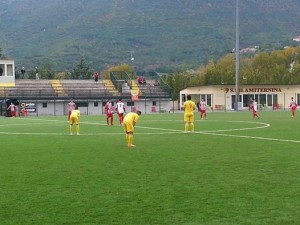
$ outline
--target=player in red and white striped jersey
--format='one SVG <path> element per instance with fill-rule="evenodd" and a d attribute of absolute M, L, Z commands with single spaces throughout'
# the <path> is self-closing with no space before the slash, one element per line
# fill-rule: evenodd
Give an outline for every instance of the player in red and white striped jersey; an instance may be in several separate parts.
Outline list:
<path fill-rule="evenodd" d="M 105 109 L 106 119 L 107 125 L 111 125 L 112 127 L 113 123 L 113 116 L 114 110 L 111 100 L 110 101 L 109 99 L 105 105 Z"/>
<path fill-rule="evenodd" d="M 291 101 L 290 106 L 289 106 L 291 110 L 292 116 L 293 118 L 295 116 L 295 112 L 298 105 L 297 106 L 296 100 L 295 102 L 293 97 L 291 97 Z"/>

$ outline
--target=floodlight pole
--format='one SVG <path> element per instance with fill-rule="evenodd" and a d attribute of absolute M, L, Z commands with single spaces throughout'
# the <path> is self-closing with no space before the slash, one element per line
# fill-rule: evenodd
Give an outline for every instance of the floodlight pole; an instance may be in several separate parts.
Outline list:
<path fill-rule="evenodd" d="M 131 53 L 130 54 L 130 59 L 132 63 L 134 60 L 133 53 L 135 52 L 132 50 L 127 52 Z"/>
<path fill-rule="evenodd" d="M 236 38 L 235 55 L 235 89 L 236 93 L 235 102 L 235 111 L 238 111 L 239 93 L 239 64 L 240 60 L 239 43 L 239 0 L 236 0 Z"/>

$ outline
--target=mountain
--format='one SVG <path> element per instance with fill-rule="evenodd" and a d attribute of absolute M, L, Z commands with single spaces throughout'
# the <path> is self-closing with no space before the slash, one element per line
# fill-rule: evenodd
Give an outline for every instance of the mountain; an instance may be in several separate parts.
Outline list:
<path fill-rule="evenodd" d="M 0 47 L 6 56 L 15 59 L 17 67 L 33 68 L 42 64 L 50 64 L 57 70 L 69 70 L 79 63 L 82 56 L 94 70 L 102 70 L 110 66 L 125 63 L 131 64 L 138 69 L 147 70 L 154 69 L 162 71 L 180 67 L 196 68 L 210 60 L 219 58 L 235 47 L 235 18 L 236 0 L 50 0 L 0 0 L 1 7 L 0 16 Z M 240 20 L 240 48 L 258 46 L 267 49 L 272 49 L 281 47 L 300 34 L 300 0 L 240 0 L 239 8 Z"/>

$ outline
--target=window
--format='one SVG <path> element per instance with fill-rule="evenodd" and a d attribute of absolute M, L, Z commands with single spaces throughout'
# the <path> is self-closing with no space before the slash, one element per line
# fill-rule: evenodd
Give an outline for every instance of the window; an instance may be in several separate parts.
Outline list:
<path fill-rule="evenodd" d="M 5 74 L 4 68 L 4 64 L 0 64 L 0 76 L 4 76 Z"/>
<path fill-rule="evenodd" d="M 212 106 L 212 95 L 210 94 L 207 95 L 207 100 L 206 101 L 207 105 Z"/>
<path fill-rule="evenodd" d="M 134 102 L 127 102 L 127 106 L 134 106 Z"/>
<path fill-rule="evenodd" d="M 272 102 L 272 96 L 273 95 L 269 94 L 267 96 L 267 106 L 272 106 L 273 105 Z"/>
<path fill-rule="evenodd" d="M 88 102 L 75 102 L 77 107 L 88 107 Z"/>
<path fill-rule="evenodd" d="M 252 95 L 254 94 L 250 94 L 248 95 L 243 95 L 243 106 L 245 107 L 249 107 L 253 100 L 254 99 L 256 99 L 257 102 L 263 106 L 272 106 L 278 103 L 278 98 L 277 94 L 258 94 Z"/>
<path fill-rule="evenodd" d="M 152 106 L 156 106 L 156 101 L 153 101 L 152 104 Z"/>
<path fill-rule="evenodd" d="M 43 108 L 47 108 L 47 102 L 43 102 L 42 105 Z"/>
<path fill-rule="evenodd" d="M 94 102 L 94 107 L 98 107 L 98 102 Z"/>
<path fill-rule="evenodd" d="M 259 97 L 259 102 L 257 102 L 263 106 L 267 105 L 266 104 L 266 95 L 264 94 L 260 94 Z"/>
<path fill-rule="evenodd" d="M 7 67 L 7 76 L 13 76 L 14 75 L 13 72 L 13 65 L 12 64 L 8 64 Z"/>
<path fill-rule="evenodd" d="M 273 105 L 278 104 L 278 95 L 277 94 L 273 94 Z"/>
<path fill-rule="evenodd" d="M 250 95 L 244 95 L 242 96 L 243 100 L 243 107 L 249 107 L 252 102 L 254 98 L 254 95 L 248 94 Z"/>

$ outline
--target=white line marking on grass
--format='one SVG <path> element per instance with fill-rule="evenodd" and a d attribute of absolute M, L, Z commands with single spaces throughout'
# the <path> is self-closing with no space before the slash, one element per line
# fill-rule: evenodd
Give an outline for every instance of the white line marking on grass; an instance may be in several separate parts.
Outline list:
<path fill-rule="evenodd" d="M 286 139 L 272 138 L 253 136 L 238 135 L 230 134 L 222 134 L 217 132 L 221 132 L 240 131 L 245 130 L 258 129 L 270 127 L 270 124 L 260 122 L 250 121 L 227 121 L 209 120 L 209 122 L 220 122 L 237 123 L 241 123 L 258 124 L 263 126 L 248 128 L 241 128 L 221 130 L 203 131 L 195 131 L 194 134 L 212 135 L 217 136 L 231 137 L 251 139 L 264 140 L 272 141 L 285 142 L 300 143 L 300 140 L 290 140 Z M 151 135 L 172 134 L 184 134 L 184 130 L 179 130 L 163 128 L 159 128 L 142 126 L 135 126 L 142 129 L 155 130 L 162 131 L 164 132 L 135 133 L 135 135 Z M 71 135 L 68 133 L 44 133 L 22 132 L 0 132 L 0 134 L 13 135 L 27 135 L 60 136 L 77 136 L 77 135 Z M 124 131 L 119 133 L 85 133 L 78 135 L 78 136 L 97 136 L 102 135 L 100 136 L 107 135 L 124 135 Z M 62 123 L 66 123 L 68 121 L 55 120 L 37 119 L 23 118 L 30 120 L 38 120 L 48 122 Z M 81 122 L 81 124 L 107 126 L 106 122 L 98 123 L 85 122 Z M 23 126 L 28 124 L 2 124 L 1 127 L 10 126 Z M 46 123 L 36 123 L 36 125 L 44 124 Z M 174 122 L 174 120 L 170 120 L 170 122 Z M 197 120 L 197 122 L 199 121 L 201 120 Z M 200 121 L 203 122 L 205 121 Z"/>
<path fill-rule="evenodd" d="M 1 124 L 0 127 L 4 127 L 19 126 L 28 126 L 28 124 Z M 29 125 L 45 125 L 45 123 L 32 123 Z M 53 124 L 57 124 L 62 122 L 56 121 L 52 121 L 52 123 L 50 125 Z M 48 123 L 46 124 L 49 125 Z"/>
<path fill-rule="evenodd" d="M 104 122 L 106 123 L 102 122 L 98 122 L 94 123 L 90 122 L 80 122 L 80 124 L 96 125 L 99 126 L 111 126 L 106 124 L 108 123 Z"/>
<path fill-rule="evenodd" d="M 221 121 L 223 122 L 238 123 L 242 123 L 257 124 L 262 125 L 262 126 L 246 128 L 237 128 L 221 130 L 205 131 L 203 131 L 207 133 L 220 132 L 237 131 L 245 130 L 260 129 L 270 127 L 271 125 L 266 123 L 258 122 L 242 121 Z M 218 120 L 217 122 L 219 122 Z"/>
<path fill-rule="evenodd" d="M 201 133 L 206 133 L 223 132 L 243 130 L 247 130 L 258 129 L 270 127 L 270 124 L 260 122 L 246 121 L 223 121 L 221 122 L 231 123 L 242 123 L 257 124 L 261 125 L 261 126 L 245 128 L 236 128 L 230 129 L 218 130 L 204 131 L 199 132 Z M 165 128 L 157 128 L 141 126 L 135 126 L 137 127 L 147 129 L 161 130 L 168 131 L 172 131 L 177 133 L 179 132 L 181 133 L 185 131 L 180 130 L 169 129 Z M 220 121 L 215 120 L 217 121 L 211 121 L 214 122 L 220 122 Z"/>
<path fill-rule="evenodd" d="M 254 139 L 263 140 L 274 141 L 285 142 L 300 143 L 300 140 L 290 140 L 286 139 L 270 138 L 254 136 L 235 135 L 225 134 L 216 133 L 202 132 L 198 132 L 196 133 L 201 133 L 207 135 L 223 136 L 228 137 L 235 137 L 239 138 Z"/>
<path fill-rule="evenodd" d="M 76 135 L 76 134 L 71 135 L 68 133 L 40 133 L 20 132 L 0 132 L 0 134 L 11 135 L 32 135 L 49 136 L 87 136 L 104 136 L 104 135 L 108 136 L 121 135 L 125 135 L 125 133 L 124 132 L 120 133 L 80 133 L 80 135 Z M 156 135 L 167 134 L 182 133 L 182 131 L 177 131 L 179 132 L 170 131 L 172 132 L 164 132 L 146 133 L 136 133 L 134 134 L 141 135 Z"/>
<path fill-rule="evenodd" d="M 69 135 L 71 134 L 63 133 L 38 133 L 22 132 L 23 133 L 17 132 L 0 132 L 0 134 L 11 135 L 35 135 L 46 136 L 44 135 L 51 136 L 58 136 Z"/>
<path fill-rule="evenodd" d="M 266 140 L 270 141 L 289 142 L 296 143 L 300 143 L 300 140 L 278 139 L 280 138 L 270 138 L 264 137 L 252 136 L 224 134 L 217 133 L 217 132 L 221 132 L 236 131 L 241 130 L 239 131 L 245 130 L 258 129 L 267 128 L 271 126 L 270 124 L 259 122 L 239 121 L 225 121 L 228 122 L 235 122 L 254 123 L 259 124 L 263 125 L 263 126 L 251 128 L 244 128 L 230 129 L 224 130 L 204 131 L 196 131 L 189 134 L 198 134 L 211 135 L 218 136 L 233 137 L 251 139 Z M 174 133 L 182 133 L 186 135 L 183 130 L 177 130 L 160 128 L 144 127 L 139 126 L 137 127 L 148 129 L 164 130 L 166 131 L 168 130 Z M 140 133 L 138 134 L 142 134 L 144 133 Z"/>
<path fill-rule="evenodd" d="M 143 135 L 155 135 L 177 133 L 185 133 L 181 130 L 170 129 L 164 128 L 160 128 L 141 126 L 135 126 L 137 127 L 150 130 L 154 130 L 165 131 L 163 132 L 158 132 L 152 133 L 154 132 L 142 133 L 136 133 L 134 134 Z M 223 121 L 221 122 L 237 123 L 246 123 L 263 124 L 263 127 L 245 128 L 234 129 L 218 130 L 210 131 L 198 132 L 194 132 L 197 133 L 206 133 L 221 132 L 237 130 L 241 130 L 254 129 L 264 128 L 270 126 L 269 124 L 259 123 L 260 122 L 239 121 Z M 26 135 L 51 135 L 55 136 L 56 135 L 58 136 L 65 135 L 69 136 L 71 134 L 65 133 L 46 133 L 20 132 L 0 132 L 0 134 L 5 134 Z M 68 122 L 67 121 L 57 120 L 41 119 L 37 118 L 22 118 L 25 120 L 51 122 L 51 124 L 64 123 L 68 124 Z M 125 134 L 123 133 L 83 133 L 82 135 L 88 136 L 88 135 L 92 136 L 103 135 L 112 135 Z M 79 124 L 84 124 L 100 126 L 108 126 L 105 121 L 101 123 L 95 122 L 97 123 L 91 122 L 82 122 Z M 0 125 L 1 126 L 25 126 L 29 124 L 7 124 L 5 125 Z M 46 123 L 34 123 L 30 125 L 39 125 L 44 124 Z M 214 121 L 210 120 L 210 122 L 219 122 L 221 121 Z M 173 120 L 169 120 L 168 122 L 174 122 Z"/>
<path fill-rule="evenodd" d="M 180 130 L 177 130 L 165 128 L 158 128 L 152 127 L 138 126 L 134 126 L 136 127 L 145 129 L 154 130 L 160 130 L 167 131 L 175 133 L 181 133 L 184 131 Z"/>
<path fill-rule="evenodd" d="M 36 121 L 34 120 L 41 121 L 54 122 L 54 121 L 59 122 L 63 122 L 61 123 L 65 122 L 69 122 L 67 121 L 58 120 L 46 119 L 34 118 L 30 118 L 26 117 L 28 118 L 22 118 L 22 120 L 29 120 Z"/>

